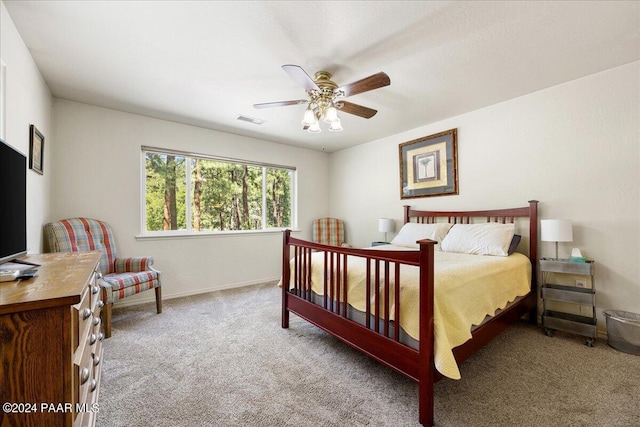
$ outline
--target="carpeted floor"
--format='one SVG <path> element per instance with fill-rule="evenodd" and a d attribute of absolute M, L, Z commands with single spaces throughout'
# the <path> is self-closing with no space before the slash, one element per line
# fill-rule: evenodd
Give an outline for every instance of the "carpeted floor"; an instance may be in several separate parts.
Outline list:
<path fill-rule="evenodd" d="M 371 360 L 295 316 L 291 316 L 291 326 L 287 330 L 280 328 L 280 290 L 272 283 L 164 301 L 164 312 L 158 316 L 152 303 L 113 310 L 113 336 L 106 341 L 97 423 L 98 427 L 119 426 L 417 426 L 417 384 Z M 640 357 L 616 351 L 600 340 L 590 349 L 581 337 L 560 333 L 548 338 L 539 328 L 523 323 L 513 326 L 461 365 L 462 381 L 443 379 L 435 385 L 436 425 L 441 426 L 617 426 L 624 427 L 640 425 Z"/>

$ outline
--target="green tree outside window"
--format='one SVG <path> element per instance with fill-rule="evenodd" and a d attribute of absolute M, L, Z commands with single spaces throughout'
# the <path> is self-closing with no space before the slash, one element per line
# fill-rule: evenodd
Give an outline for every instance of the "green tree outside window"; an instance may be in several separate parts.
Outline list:
<path fill-rule="evenodd" d="M 197 232 L 239 230 L 257 230 L 292 226 L 292 184 L 295 171 L 288 168 L 281 168 L 190 156 L 183 156 L 147 151 L 145 155 L 145 195 L 146 231 L 181 230 Z"/>

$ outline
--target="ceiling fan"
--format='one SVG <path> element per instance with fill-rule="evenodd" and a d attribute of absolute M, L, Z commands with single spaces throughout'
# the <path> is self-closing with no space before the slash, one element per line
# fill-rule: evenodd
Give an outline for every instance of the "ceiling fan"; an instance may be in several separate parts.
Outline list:
<path fill-rule="evenodd" d="M 331 73 L 324 71 L 317 71 L 312 79 L 303 68 L 297 65 L 288 64 L 281 67 L 288 74 L 305 89 L 309 99 L 304 99 L 254 104 L 254 108 L 260 109 L 293 105 L 308 104 L 302 122 L 304 130 L 314 133 L 320 132 L 320 121 L 328 122 L 330 131 L 343 131 L 338 114 L 338 110 L 354 115 L 368 119 L 374 116 L 378 111 L 343 100 L 344 98 L 390 85 L 390 78 L 386 73 L 381 72 L 349 84 L 338 87 L 331 79 Z"/>

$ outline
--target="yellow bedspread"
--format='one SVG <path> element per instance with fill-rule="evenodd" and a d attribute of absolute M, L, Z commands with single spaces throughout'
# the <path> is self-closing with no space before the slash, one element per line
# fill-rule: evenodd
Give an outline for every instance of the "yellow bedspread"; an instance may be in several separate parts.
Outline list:
<path fill-rule="evenodd" d="M 460 379 L 460 373 L 452 351 L 456 347 L 471 339 L 471 326 L 480 324 L 487 315 L 493 315 L 499 309 L 503 309 L 510 302 L 520 296 L 526 295 L 530 291 L 531 265 L 529 259 L 521 254 L 515 253 L 508 257 L 472 255 L 435 251 L 434 289 L 435 296 L 434 321 L 434 331 L 435 339 L 434 356 L 436 369 L 445 376 L 454 379 Z M 419 340 L 419 268 L 414 266 L 401 265 L 400 326 L 414 339 Z M 366 308 L 365 282 L 366 278 L 366 266 L 364 258 L 350 256 L 348 262 L 348 303 L 356 309 L 364 312 Z M 312 289 L 316 293 L 323 296 L 323 253 L 313 253 Z M 375 248 L 389 250 L 397 248 L 390 245 Z M 394 312 L 394 302 L 392 298 L 390 313 Z M 371 305 L 373 311 L 374 303 L 372 298 Z"/>

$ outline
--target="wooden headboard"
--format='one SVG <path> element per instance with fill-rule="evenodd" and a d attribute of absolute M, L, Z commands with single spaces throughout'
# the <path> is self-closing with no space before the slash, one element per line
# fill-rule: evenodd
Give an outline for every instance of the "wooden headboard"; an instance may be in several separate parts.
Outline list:
<path fill-rule="evenodd" d="M 519 218 L 528 219 L 528 234 L 529 250 L 528 256 L 531 262 L 532 268 L 532 291 L 537 285 L 536 271 L 537 261 L 538 219 L 537 210 L 538 200 L 529 200 L 529 206 L 517 208 L 468 211 L 436 211 L 414 210 L 407 205 L 404 206 L 404 223 L 411 222 L 426 223 L 447 222 L 455 224 L 467 224 L 481 220 L 487 222 L 514 223 L 514 225 Z"/>

